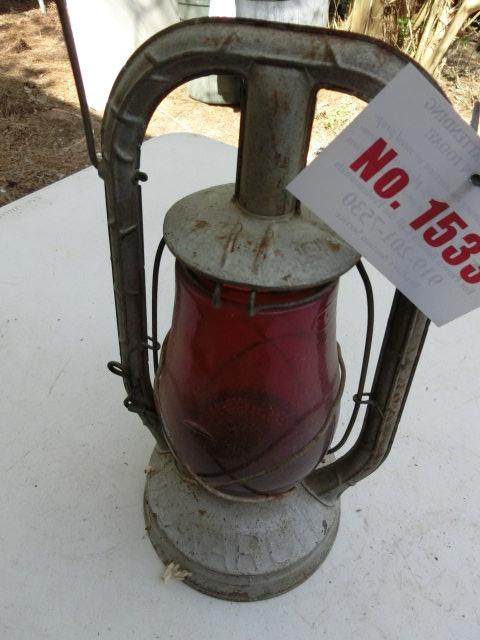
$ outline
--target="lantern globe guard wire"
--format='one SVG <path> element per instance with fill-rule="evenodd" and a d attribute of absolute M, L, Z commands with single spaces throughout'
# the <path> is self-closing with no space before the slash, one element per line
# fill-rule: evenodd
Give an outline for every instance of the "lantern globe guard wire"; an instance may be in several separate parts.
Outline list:
<path fill-rule="evenodd" d="M 374 325 L 374 299 L 372 286 L 366 270 L 362 262 L 360 260 L 356 266 L 362 280 L 365 291 L 367 303 L 367 322 L 365 344 L 358 386 L 357 391 L 353 397 L 354 407 L 349 421 L 342 437 L 339 442 L 328 450 L 326 454 L 332 454 L 336 452 L 344 446 L 350 436 L 358 416 L 361 404 L 375 404 L 369 393 L 364 393 L 365 385 L 371 351 Z M 367 396 L 368 400 L 363 400 L 363 396 Z"/>
<path fill-rule="evenodd" d="M 159 269 L 161 260 L 166 243 L 164 238 L 162 238 L 157 248 L 154 261 L 152 279 L 152 307 L 151 311 L 152 323 L 152 334 L 151 339 L 153 347 L 152 351 L 154 375 L 156 374 L 159 363 L 158 323 L 157 307 L 158 295 L 158 285 Z"/>

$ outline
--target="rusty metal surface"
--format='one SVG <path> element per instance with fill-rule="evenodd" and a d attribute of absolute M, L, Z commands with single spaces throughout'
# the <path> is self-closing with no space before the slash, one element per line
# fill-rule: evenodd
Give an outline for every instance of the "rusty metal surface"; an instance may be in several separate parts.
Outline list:
<path fill-rule="evenodd" d="M 168 246 L 174 255 L 189 267 L 219 281 L 245 285 L 255 289 L 288 290 L 317 286 L 334 280 L 353 266 L 359 259 L 359 255 L 316 216 L 303 206 L 301 213 L 269 218 L 247 215 L 234 198 L 235 185 L 226 184 L 195 193 L 177 202 L 167 213 L 164 225 L 164 235 Z"/>
<path fill-rule="evenodd" d="M 296 198 L 283 188 L 305 167 L 316 96 L 315 82 L 306 69 L 300 70 L 294 67 L 278 67 L 268 63 L 255 62 L 249 69 L 246 78 L 246 88 L 247 92 L 241 140 L 237 183 L 237 195 L 240 206 L 247 211 L 259 216 L 277 217 L 292 213 L 296 208 Z"/>

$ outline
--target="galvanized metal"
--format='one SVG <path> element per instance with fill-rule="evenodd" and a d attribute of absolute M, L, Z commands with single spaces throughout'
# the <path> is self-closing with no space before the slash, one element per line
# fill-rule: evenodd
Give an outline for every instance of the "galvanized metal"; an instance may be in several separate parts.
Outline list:
<path fill-rule="evenodd" d="M 281 67 L 273 65 L 269 62 L 251 64 L 246 77 L 247 87 L 247 99 L 240 147 L 241 151 L 237 184 L 237 195 L 240 206 L 249 212 L 259 216 L 281 216 L 295 212 L 297 200 L 284 188 L 305 167 L 315 102 L 315 82 L 306 69 L 298 70 L 295 66 Z"/>
<path fill-rule="evenodd" d="M 232 76 L 223 75 L 221 76 L 206 76 L 195 79 L 188 83 L 188 95 L 193 99 L 210 104 L 221 105 L 238 105 L 240 101 L 240 83 L 239 79 Z M 187 20 L 209 16 L 210 0 L 178 0 L 178 13 L 180 20 Z"/>
<path fill-rule="evenodd" d="M 180 200 L 168 211 L 164 225 L 164 236 L 168 247 L 176 257 L 189 267 L 219 281 L 245 285 L 253 289 L 288 290 L 311 287 L 331 282 L 349 269 L 359 260 L 360 256 L 312 213 L 304 207 L 298 214 L 292 213 L 279 217 L 252 216 L 239 206 L 234 196 L 235 186 L 227 184 L 198 192 Z"/>
<path fill-rule="evenodd" d="M 248 504 L 227 501 L 214 497 L 199 486 L 180 480 L 173 461 L 169 455 L 161 455 L 155 450 L 150 461 L 145 493 L 145 515 L 147 530 L 155 549 L 166 565 L 172 563 L 191 573 L 184 581 L 196 589 L 214 597 L 240 601 L 260 600 L 276 596 L 300 584 L 312 574 L 325 558 L 334 542 L 339 524 L 340 503 L 324 504 L 300 486 L 294 492 L 271 502 Z"/>

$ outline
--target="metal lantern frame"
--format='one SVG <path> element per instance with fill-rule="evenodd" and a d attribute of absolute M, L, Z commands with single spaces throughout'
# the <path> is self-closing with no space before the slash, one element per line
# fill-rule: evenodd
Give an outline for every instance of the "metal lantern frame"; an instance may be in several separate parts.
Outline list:
<path fill-rule="evenodd" d="M 148 178 L 140 169 L 140 154 L 147 124 L 160 102 L 179 85 L 197 77 L 214 74 L 232 74 L 241 78 L 244 87 L 236 184 L 232 193 L 241 208 L 262 224 L 277 224 L 278 216 L 295 216 L 300 204 L 283 188 L 305 167 L 317 92 L 324 87 L 356 96 L 368 103 L 412 60 L 389 45 L 365 36 L 332 30 L 238 19 L 203 19 L 180 23 L 153 36 L 132 55 L 112 87 L 102 125 L 102 152 L 97 155 L 83 86 L 64 0 L 58 6 L 77 85 L 91 160 L 104 180 L 120 353 L 120 362 L 109 363 L 109 369 L 123 378 L 126 391 L 125 407 L 139 415 L 162 449 L 166 448 L 162 425 L 156 410 L 149 367 L 149 353 L 153 348 L 155 366 L 158 362 L 156 278 L 165 240 L 161 241 L 154 265 L 153 335 L 148 334 L 143 232 L 141 182 Z M 395 292 L 371 390 L 363 392 L 372 331 L 373 313 L 372 293 L 361 263 L 359 268 L 366 287 L 369 310 L 367 341 L 354 414 L 355 418 L 360 404 L 367 404 L 363 425 L 355 443 L 345 454 L 313 471 L 302 484 L 322 505 L 333 505 L 345 490 L 374 471 L 386 458 L 392 445 L 429 326 L 429 319 L 399 291 Z M 296 255 L 278 268 L 292 277 L 285 290 L 306 288 L 324 283 L 346 271 L 332 253 L 319 255 L 302 271 Z M 165 233 L 169 248 L 189 267 L 208 274 L 213 268 L 208 250 L 196 257 L 175 235 L 175 230 L 166 222 Z M 224 282 L 248 282 L 255 289 L 255 277 L 239 262 L 225 268 Z M 262 590 L 237 597 L 232 591 L 228 597 L 246 600 L 271 595 Z M 306 578 L 328 552 L 326 548 L 303 573 Z M 298 584 L 299 577 L 282 582 L 276 593 Z M 274 290 L 282 290 L 273 269 L 271 276 Z M 338 513 L 329 544 L 330 549 L 338 524 Z M 420 68 L 425 77 L 441 92 L 429 75 Z"/>
<path fill-rule="evenodd" d="M 134 55 L 113 87 L 103 121 L 102 136 L 102 157 L 97 168 L 105 182 L 121 361 L 116 369 L 123 377 L 128 396 L 125 402 L 128 409 L 139 414 L 159 442 L 163 442 L 162 432 L 154 405 L 148 360 L 151 344 L 148 338 L 141 196 L 140 148 L 149 119 L 163 98 L 181 84 L 200 75 L 229 73 L 241 76 L 247 85 L 247 122 L 244 114 L 241 125 L 239 166 L 249 173 L 243 180 L 253 182 L 246 203 L 254 211 L 276 208 L 278 199 L 287 199 L 289 208 L 295 206 L 294 197 L 286 193 L 279 194 L 279 179 L 285 185 L 299 173 L 305 163 L 311 124 L 299 120 L 307 101 L 312 114 L 318 89 L 330 88 L 354 95 L 368 102 L 411 60 L 390 47 L 368 38 L 345 33 L 240 20 L 200 20 L 170 28 L 149 40 Z M 368 406 L 359 440 L 347 454 L 309 477 L 308 482 L 318 495 L 338 494 L 376 469 L 389 453 L 430 321 L 397 290 L 394 298 L 369 400 L 375 405 Z M 289 129 L 288 148 L 282 155 L 290 159 L 288 169 L 272 163 L 266 167 L 258 150 L 266 117 L 273 120 L 261 103 L 250 109 L 249 96 L 254 93 L 249 80 L 259 65 L 268 69 L 257 82 L 266 94 L 284 92 L 291 103 L 291 111 L 281 124 Z M 254 127 L 253 148 L 245 149 L 243 138 L 246 126 L 257 116 L 263 111 Z M 307 91 L 292 87 L 297 79 L 308 76 Z M 268 78 L 270 68 L 275 70 L 275 79 Z"/>

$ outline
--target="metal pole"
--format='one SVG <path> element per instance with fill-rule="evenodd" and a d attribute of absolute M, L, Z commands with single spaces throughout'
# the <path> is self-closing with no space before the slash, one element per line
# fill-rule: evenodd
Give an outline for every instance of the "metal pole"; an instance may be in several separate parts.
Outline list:
<path fill-rule="evenodd" d="M 292 68 L 276 67 L 271 65 L 253 64 L 247 78 L 247 98 L 243 134 L 240 143 L 241 154 L 239 160 L 237 195 L 241 207 L 254 214 L 262 216 L 279 216 L 294 212 L 297 200 L 284 188 L 305 167 L 314 106 L 314 82 L 307 72 Z"/>
<path fill-rule="evenodd" d="M 91 163 L 98 169 L 98 158 L 96 150 L 95 141 L 89 106 L 87 100 L 75 44 L 67 7 L 65 0 L 56 0 L 57 8 L 72 70 L 78 96 L 85 134 L 88 152 Z"/>

